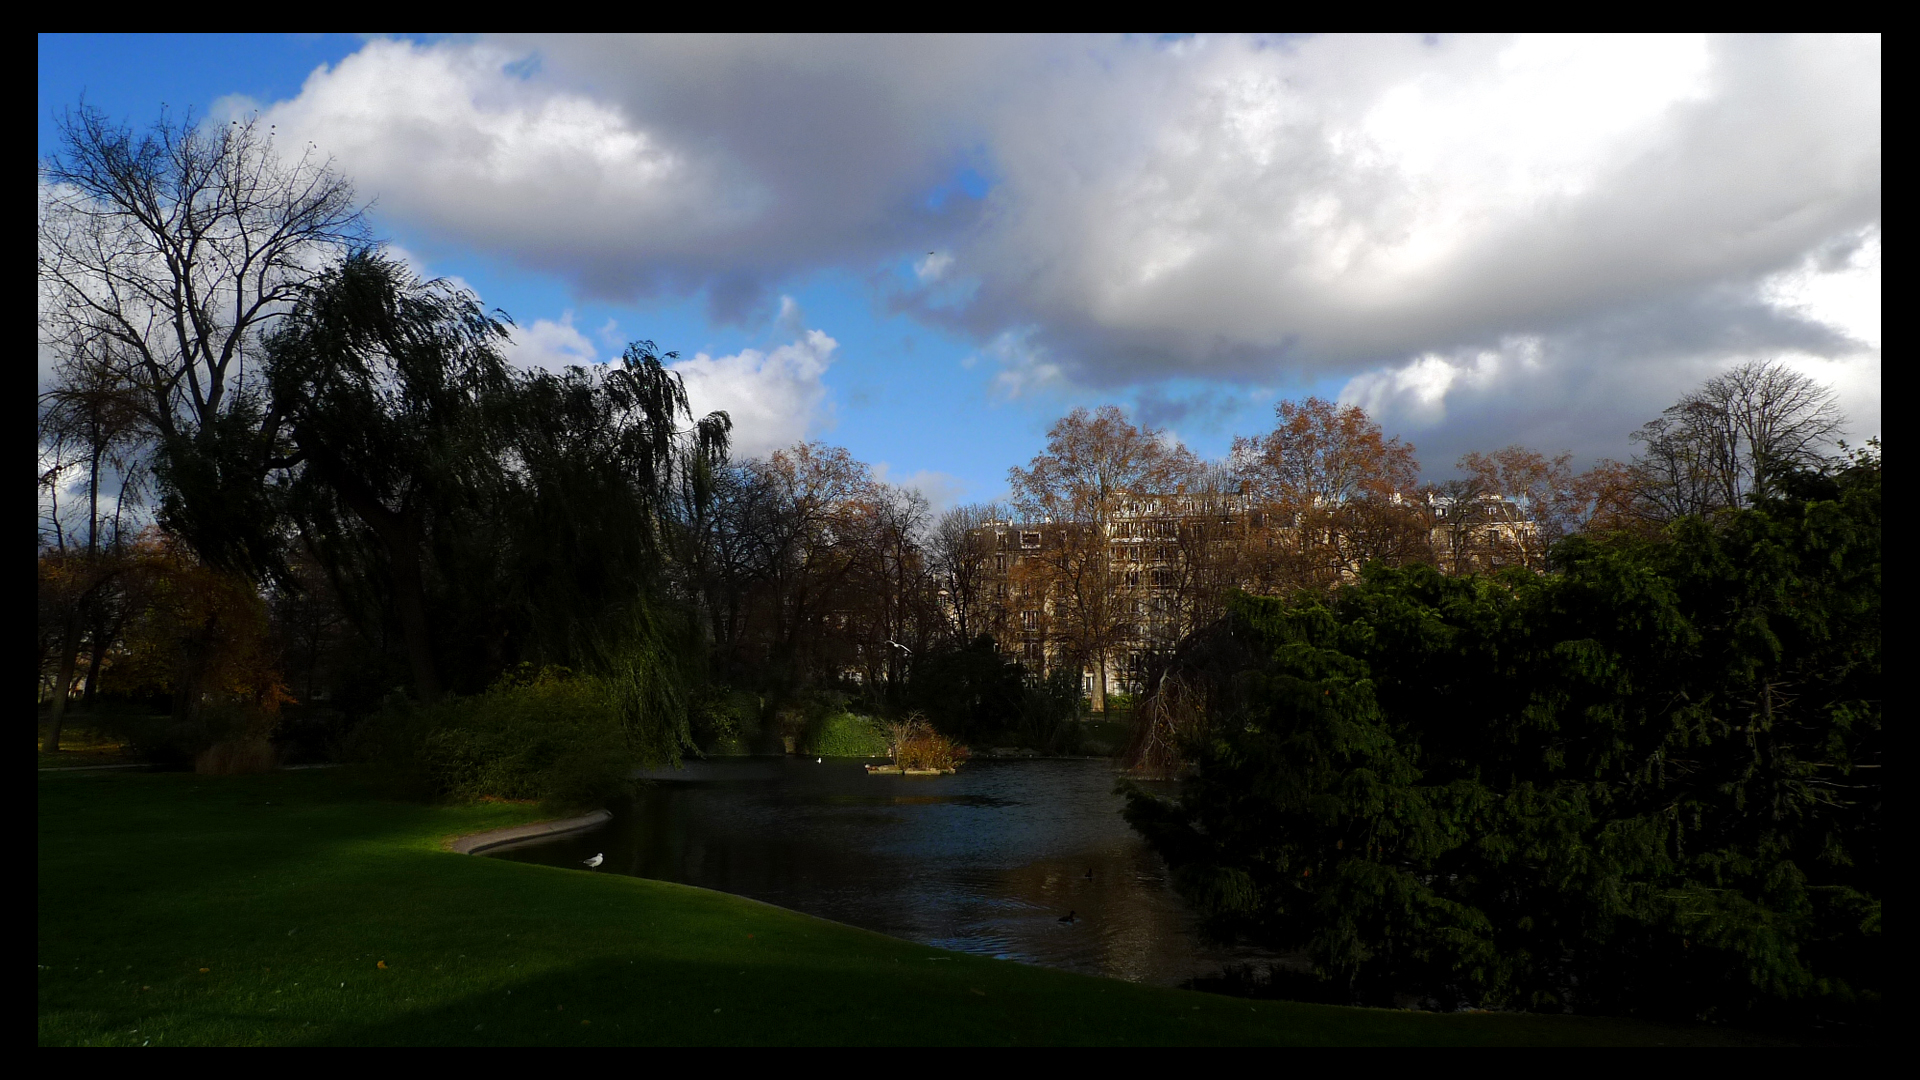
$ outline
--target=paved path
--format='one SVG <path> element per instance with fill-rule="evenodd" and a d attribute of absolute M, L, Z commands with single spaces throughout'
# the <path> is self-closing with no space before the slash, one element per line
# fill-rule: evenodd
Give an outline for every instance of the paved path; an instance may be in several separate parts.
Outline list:
<path fill-rule="evenodd" d="M 452 851 L 467 854 L 477 854 L 485 850 L 516 842 L 588 830 L 604 824 L 612 818 L 610 811 L 603 809 L 579 817 L 531 824 L 471 834 L 454 839 L 450 845 Z"/>

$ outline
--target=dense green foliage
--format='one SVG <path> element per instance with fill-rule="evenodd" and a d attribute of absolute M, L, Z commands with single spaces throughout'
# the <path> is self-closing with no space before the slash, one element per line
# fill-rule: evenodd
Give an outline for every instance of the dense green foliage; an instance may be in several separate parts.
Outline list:
<path fill-rule="evenodd" d="M 615 689 L 606 680 L 575 676 L 564 669 L 551 669 L 504 678 L 484 694 L 447 698 L 430 705 L 398 703 L 367 721 L 357 733 L 357 748 L 408 792 L 458 801 L 488 798 L 538 801 L 557 808 L 594 807 L 623 792 L 633 769 L 647 759 L 628 739 Z"/>
<path fill-rule="evenodd" d="M 352 768 L 239 777 L 115 773 L 41 774 L 37 823 L 37 1040 L 43 1045 L 731 1045 L 1633 1043 L 1727 1041 L 1716 1032 L 1619 1021 L 1486 1015 L 1441 1016 L 1239 1000 L 1112 981 L 929 948 L 731 896 L 652 880 L 452 854 L 440 848 L 448 836 L 527 822 L 533 808 L 499 803 L 431 806 L 382 801 Z"/>
<path fill-rule="evenodd" d="M 766 702 L 759 695 L 733 689 L 730 685 L 709 685 L 699 688 L 691 708 L 691 735 L 697 749 L 704 753 L 726 756 L 752 754 L 764 741 L 762 717 Z"/>
<path fill-rule="evenodd" d="M 1874 455 L 1833 474 L 1788 477 L 1778 497 L 1752 509 L 1675 522 L 1659 540 L 1569 540 L 1555 550 L 1556 573 L 1449 579 L 1423 567 L 1372 571 L 1331 598 L 1239 598 L 1230 621 L 1188 648 L 1190 662 L 1172 677 L 1204 685 L 1210 726 L 1177 803 L 1134 792 L 1128 812 L 1220 927 L 1308 950 L 1324 975 L 1365 998 L 1415 990 L 1445 1003 L 1754 1018 L 1792 1004 L 1800 1015 L 1871 1016 L 1883 987 L 1880 466 Z"/>
<path fill-rule="evenodd" d="M 908 699 L 943 731 L 963 740 L 976 739 L 1015 725 L 1021 711 L 1024 681 L 1022 668 L 1003 657 L 993 637 L 981 635 L 965 646 L 931 650 L 913 664 Z"/>
<path fill-rule="evenodd" d="M 825 715 L 814 724 L 802 752 L 821 756 L 882 758 L 888 755 L 888 741 L 885 725 L 875 718 L 842 711 Z"/>
<path fill-rule="evenodd" d="M 268 342 L 267 378 L 292 445 L 281 482 L 288 521 L 328 570 L 350 613 L 369 633 L 391 628 L 405 647 L 418 697 L 431 702 L 443 689 L 472 693 L 519 663 L 564 664 L 625 681 L 646 708 L 633 710 L 632 722 L 685 714 L 673 618 L 663 612 L 661 523 L 687 458 L 724 453 L 728 424 L 723 414 L 693 423 L 682 384 L 646 342 L 633 344 L 618 364 L 558 373 L 512 369 L 498 351 L 507 330 L 469 294 L 414 278 L 400 265 L 363 251 L 318 276 Z"/>

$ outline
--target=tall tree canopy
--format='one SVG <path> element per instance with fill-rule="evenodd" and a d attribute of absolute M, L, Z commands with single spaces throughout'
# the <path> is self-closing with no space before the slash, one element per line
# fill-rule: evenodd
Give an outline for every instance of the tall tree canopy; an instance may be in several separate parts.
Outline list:
<path fill-rule="evenodd" d="M 1754 1015 L 1794 1003 L 1835 1011 L 1863 1005 L 1884 989 L 1880 465 L 1875 453 L 1831 473 L 1778 473 L 1771 498 L 1714 522 L 1684 518 L 1659 539 L 1567 540 L 1555 551 L 1559 574 L 1446 578 L 1425 567 L 1375 568 L 1331 597 L 1245 598 L 1181 675 L 1204 692 L 1208 735 L 1191 748 L 1195 771 L 1176 801 L 1134 792 L 1127 815 L 1171 861 L 1182 885 L 1221 926 L 1310 952 L 1323 975 L 1365 997 L 1417 990 L 1445 1002 L 1714 1016 Z"/>
<path fill-rule="evenodd" d="M 1774 473 L 1817 466 L 1843 421 L 1831 389 L 1777 361 L 1750 361 L 1714 377 L 1634 433 L 1644 449 L 1634 462 L 1643 515 L 1659 521 L 1743 506 L 1750 497 L 1766 497 Z"/>
<path fill-rule="evenodd" d="M 683 457 L 724 455 L 729 423 L 721 413 L 694 423 L 680 382 L 646 343 L 636 343 L 614 367 L 557 374 L 511 370 L 498 352 L 507 328 L 470 295 L 439 282 L 422 282 L 394 261 L 363 250 L 318 277 L 267 343 L 268 379 L 291 446 L 278 496 L 302 533 L 373 625 L 390 618 L 400 631 L 416 692 L 431 701 L 449 687 L 472 691 L 518 661 L 616 667 L 661 632 L 657 602 L 663 574 L 662 521 L 670 510 Z"/>
<path fill-rule="evenodd" d="M 1022 554 L 1020 603 L 1036 621 L 1043 618 L 1051 597 L 1051 630 L 1066 642 L 1070 668 L 1080 659 L 1092 663 L 1094 708 L 1104 710 L 1107 675 L 1113 650 L 1129 636 L 1134 613 L 1131 599 L 1117 595 L 1118 574 L 1109 545 L 1111 521 L 1122 511 L 1122 499 L 1144 500 L 1171 492 L 1198 477 L 1201 466 L 1192 453 L 1157 430 L 1135 426 L 1115 405 L 1092 411 L 1076 409 L 1049 429 L 1047 446 L 1026 467 L 1009 470 L 1014 505 L 1032 520 L 1059 523 L 1037 551 Z"/>

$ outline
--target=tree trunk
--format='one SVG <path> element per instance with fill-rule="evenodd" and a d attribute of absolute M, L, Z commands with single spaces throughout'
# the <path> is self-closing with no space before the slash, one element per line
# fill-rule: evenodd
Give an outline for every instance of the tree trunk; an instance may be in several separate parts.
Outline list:
<path fill-rule="evenodd" d="M 92 642 L 89 663 L 83 690 L 82 709 L 90 715 L 93 707 L 98 677 L 109 642 L 109 635 L 102 633 L 96 633 Z"/>
<path fill-rule="evenodd" d="M 1104 717 L 1107 708 L 1105 699 L 1107 675 L 1105 649 L 1097 649 L 1095 655 L 1095 664 L 1096 672 L 1093 690 L 1091 697 L 1091 709 Z"/>
<path fill-rule="evenodd" d="M 200 697 L 204 686 L 206 670 L 213 643 L 221 631 L 218 613 L 210 615 L 199 631 L 186 639 L 176 668 L 171 715 L 176 724 L 189 724 L 201 718 Z"/>
<path fill-rule="evenodd" d="M 429 625 L 425 609 L 424 581 L 417 542 L 408 537 L 408 543 L 388 544 L 390 565 L 395 587 L 395 606 L 402 630 L 417 692 L 423 703 L 430 704 L 438 700 L 443 692 L 434 658 Z"/>
<path fill-rule="evenodd" d="M 440 699 L 443 691 L 434 658 L 430 629 L 427 617 L 420 530 L 412 512 L 389 510 L 372 490 L 344 468 L 329 454 L 302 441 L 298 445 L 322 471 L 354 513 L 371 529 L 387 553 L 394 586 L 394 601 L 418 696 L 428 705 Z"/>
<path fill-rule="evenodd" d="M 49 732 L 44 745 L 45 753 L 59 753 L 64 716 L 76 667 L 79 648 L 79 617 L 76 611 L 69 615 L 65 626 L 60 660 L 51 703 Z"/>

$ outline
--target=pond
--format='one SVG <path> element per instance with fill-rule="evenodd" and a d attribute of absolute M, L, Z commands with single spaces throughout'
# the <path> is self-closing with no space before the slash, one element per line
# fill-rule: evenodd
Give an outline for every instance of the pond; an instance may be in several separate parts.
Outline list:
<path fill-rule="evenodd" d="M 1143 983 L 1171 985 L 1220 973 L 1224 966 L 1276 960 L 1271 954 L 1203 941 L 1190 908 L 1170 889 L 1165 864 L 1121 818 L 1115 767 L 1106 760 L 980 760 L 940 777 L 869 776 L 860 761 L 758 758 L 692 762 L 684 770 L 655 772 L 629 811 L 598 831 L 497 850 L 496 857 L 576 868 L 596 852 L 606 856 L 599 870 L 713 888 L 928 945 Z"/>

